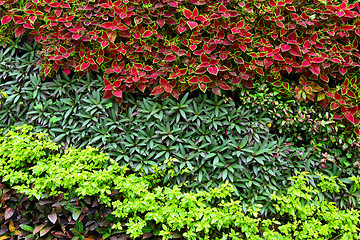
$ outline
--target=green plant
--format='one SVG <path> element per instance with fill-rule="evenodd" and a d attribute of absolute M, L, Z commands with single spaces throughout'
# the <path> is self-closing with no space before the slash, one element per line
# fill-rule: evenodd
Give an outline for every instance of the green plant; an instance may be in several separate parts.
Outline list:
<path fill-rule="evenodd" d="M 65 155 L 49 154 L 48 158 L 33 158 L 27 166 L 12 164 L 12 168 L 5 168 L 8 162 L 12 163 L 14 159 L 20 160 L 19 156 L 3 154 L 7 152 L 1 148 L 0 152 L 3 183 L 0 189 L 6 189 L 4 184 L 8 184 L 24 195 L 15 195 L 21 199 L 20 204 L 14 196 L 15 192 L 4 191 L 2 198 L 5 215 L 2 224 L 7 224 L 11 221 L 16 226 L 12 227 L 14 234 L 32 239 L 38 238 L 38 232 L 42 237 L 65 236 L 73 239 L 94 238 L 93 231 L 98 227 L 89 227 L 94 221 L 84 224 L 83 219 L 91 220 L 92 216 L 88 211 L 87 206 L 100 207 L 94 197 L 99 199 L 102 205 L 108 207 L 102 217 L 94 215 L 95 219 L 104 221 L 105 229 L 99 229 L 98 233 L 108 236 L 125 233 L 132 238 L 156 235 L 166 240 L 175 237 L 182 237 L 186 239 L 249 239 L 332 239 L 341 237 L 343 239 L 358 239 L 360 223 L 360 212 L 356 209 L 339 210 L 332 202 L 318 198 L 323 193 L 328 192 L 332 193 L 341 191 L 344 179 L 319 174 L 311 176 L 307 173 L 302 173 L 291 178 L 293 185 L 286 190 L 272 194 L 272 200 L 276 202 L 275 213 L 269 218 L 259 218 L 261 205 L 256 202 L 248 207 L 248 213 L 244 214 L 241 200 L 234 201 L 231 196 L 235 188 L 227 182 L 219 187 L 204 191 L 186 193 L 182 192 L 180 186 L 175 185 L 171 187 L 162 186 L 161 180 L 172 167 L 173 158 L 166 162 L 166 171 L 156 167 L 153 175 L 130 174 L 126 166 L 120 167 L 106 155 L 97 152 L 93 149 L 79 150 L 71 149 Z M 1 146 L 10 146 L 22 137 L 23 145 L 14 144 L 13 150 L 24 149 L 25 145 L 32 146 L 32 142 L 26 142 L 26 131 L 29 139 L 42 136 L 38 134 L 32 135 L 29 127 L 22 127 L 23 131 L 9 132 L 0 139 Z M 35 212 L 29 207 L 33 201 L 40 201 L 36 206 L 41 213 L 37 215 L 43 222 L 35 227 L 19 222 L 18 219 L 24 219 L 27 212 Z M 359 186 L 360 178 L 355 176 L 347 180 L 356 191 Z M 68 217 L 72 219 L 68 226 L 62 225 L 61 230 L 54 230 L 62 223 L 61 218 Z M 57 212 L 48 204 L 65 209 Z M 30 148 L 26 151 L 41 152 L 40 148 Z M 317 181 L 319 188 L 315 189 L 309 184 Z M 41 145 L 48 140 L 43 139 L 36 144 Z M 18 173 L 22 173 L 22 177 L 18 179 Z M 23 211 L 24 205 L 29 211 Z M 53 181 L 58 176 L 58 182 Z M 30 214 L 27 219 L 34 216 Z"/>

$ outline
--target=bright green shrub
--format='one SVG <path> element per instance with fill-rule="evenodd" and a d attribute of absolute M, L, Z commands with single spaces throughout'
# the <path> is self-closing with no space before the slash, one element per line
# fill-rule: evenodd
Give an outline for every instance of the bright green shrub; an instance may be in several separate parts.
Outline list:
<path fill-rule="evenodd" d="M 16 165 L 11 169 L 3 168 L 7 163 L 13 161 L 12 155 L 6 155 L 7 151 L 0 147 L 0 167 L 7 170 L 1 171 L 2 182 L 11 186 L 36 201 L 34 197 L 46 204 L 46 199 L 65 192 L 65 200 L 69 200 L 75 196 L 88 202 L 87 197 L 99 197 L 102 203 L 110 207 L 113 223 L 112 228 L 118 229 L 115 234 L 127 233 L 133 238 L 143 236 L 147 233 L 167 239 L 182 236 L 186 239 L 252 239 L 311 239 L 332 239 L 336 237 L 342 239 L 359 239 L 360 213 L 357 209 L 340 210 L 326 200 L 319 201 L 319 196 L 323 192 L 339 192 L 342 186 L 340 179 L 318 175 L 319 180 L 305 173 L 292 178 L 293 185 L 285 191 L 272 194 L 272 198 L 276 203 L 275 207 L 276 211 L 272 218 L 259 218 L 259 204 L 254 204 L 249 209 L 249 213 L 244 215 L 241 202 L 232 200 L 233 185 L 226 183 L 218 188 L 212 188 L 209 192 L 202 191 L 187 193 L 181 192 L 179 186 L 167 187 L 159 185 L 161 178 L 167 173 L 156 167 L 154 175 L 141 176 L 137 174 L 127 174 L 127 167 L 120 167 L 106 155 L 97 153 L 91 148 L 84 150 L 69 150 L 65 155 L 49 154 L 47 158 L 32 158 L 31 167 L 26 167 L 20 164 Z M 6 224 L 10 221 L 15 221 L 20 231 L 15 234 L 25 236 L 35 229 L 31 226 L 20 222 L 15 218 L 24 211 L 15 214 L 15 208 L 23 208 L 22 204 L 6 208 L 7 215 L 5 221 L 1 220 L 1 224 Z M 75 219 L 78 231 L 71 231 L 79 237 L 87 233 L 88 226 L 80 221 L 85 217 L 80 211 L 63 201 L 65 211 L 73 211 L 72 218 Z M 17 138 L 30 129 L 26 126 L 22 132 L 10 132 L 0 139 L 1 146 L 8 146 L 20 138 Z M 55 229 L 58 223 L 53 217 L 45 214 L 40 216 L 46 219 L 45 223 Z M 349 181 L 355 190 L 360 187 L 360 177 L 352 177 Z M 308 184 L 315 180 L 322 192 Z M 25 173 L 22 178 L 11 181 L 20 172 Z M 25 148 L 19 145 L 14 145 L 13 151 Z M 47 232 L 43 235 L 51 236 L 57 231 Z M 166 164 L 171 167 L 171 160 Z M 29 134 L 28 139 L 34 136 Z M 34 153 L 40 150 L 35 148 Z M 42 142 L 48 141 L 44 138 Z M 59 217 L 64 216 L 59 213 Z"/>

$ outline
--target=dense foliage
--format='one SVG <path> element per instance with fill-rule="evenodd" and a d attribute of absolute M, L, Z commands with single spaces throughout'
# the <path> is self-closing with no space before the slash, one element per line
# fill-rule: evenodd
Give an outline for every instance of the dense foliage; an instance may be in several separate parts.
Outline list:
<path fill-rule="evenodd" d="M 5 212 L 1 220 L 3 236 L 16 236 L 28 239 L 48 238 L 99 239 L 99 235 L 105 237 L 115 236 L 125 239 L 139 237 L 148 238 L 154 235 L 167 239 L 173 238 L 192 239 L 260 239 L 264 238 L 279 239 L 331 239 L 335 237 L 343 239 L 359 239 L 360 212 L 356 210 L 340 210 L 331 203 L 319 197 L 324 192 L 339 192 L 343 184 L 339 179 L 320 175 L 310 176 L 304 173 L 292 178 L 293 184 L 287 191 L 272 195 L 272 199 L 276 202 L 276 214 L 271 218 L 264 219 L 258 218 L 259 206 L 255 204 L 249 208 L 249 213 L 245 215 L 239 202 L 231 200 L 231 194 L 234 190 L 232 185 L 227 183 L 217 188 L 212 188 L 209 192 L 181 193 L 179 186 L 168 187 L 162 186 L 161 179 L 166 173 L 157 168 L 155 174 L 141 177 L 137 174 L 129 174 L 126 166 L 121 167 L 107 156 L 90 147 L 85 150 L 71 149 L 62 155 L 55 153 L 58 147 L 42 133 L 31 133 L 32 126 L 22 126 L 0 137 L 0 174 L 2 178 L 1 193 L 1 205 Z M 348 180 L 356 191 L 360 186 L 360 177 L 352 177 Z M 309 185 L 309 181 L 316 181 L 321 192 Z M 166 165 L 168 170 L 172 168 L 170 160 Z M 17 193 L 7 187 L 8 185 L 17 190 Z M 100 199 L 100 205 L 96 202 Z"/>
<path fill-rule="evenodd" d="M 254 89 L 234 93 L 231 97 L 218 97 L 208 93 L 198 96 L 194 94 L 184 96 L 178 101 L 171 99 L 163 101 L 158 98 L 143 98 L 129 95 L 120 106 L 110 100 L 101 99 L 101 77 L 89 75 L 80 78 L 58 74 L 53 80 L 42 80 L 36 73 L 36 69 L 24 72 L 22 67 L 29 61 L 35 65 L 38 59 L 30 57 L 35 55 L 36 46 L 32 48 L 25 43 L 26 51 L 19 42 L 19 47 L 13 45 L 4 56 L 8 62 L 3 71 L 4 75 L 12 68 L 19 78 L 8 76 L 0 80 L 0 86 L 9 98 L 4 98 L 0 111 L 0 120 L 5 131 L 9 130 L 11 125 L 25 123 L 33 124 L 35 132 L 45 132 L 62 145 L 62 152 L 70 146 L 79 147 L 92 146 L 109 153 L 121 165 L 127 162 L 131 169 L 138 172 L 152 173 L 154 166 L 162 165 L 170 156 L 176 158 L 174 170 L 177 175 L 172 180 L 169 173 L 164 177 L 164 183 L 171 181 L 182 185 L 183 190 L 191 190 L 208 189 L 228 180 L 235 185 L 235 196 L 244 200 L 244 210 L 247 203 L 261 203 L 263 207 L 261 213 L 274 211 L 269 201 L 271 192 L 288 187 L 288 178 L 294 175 L 296 171 L 321 171 L 331 176 L 348 177 L 359 173 L 359 156 L 358 140 L 350 135 L 343 133 L 344 128 L 334 122 L 329 114 L 321 113 L 318 106 L 286 100 L 278 93 L 265 85 L 256 84 Z M 356 207 L 356 192 L 346 186 L 341 195 L 327 194 L 327 198 L 334 200 L 339 208 Z M 188 168 L 189 172 L 183 172 L 184 168 Z"/>
<path fill-rule="evenodd" d="M 105 80 L 105 98 L 115 96 L 120 103 L 124 97 L 122 93 L 135 90 L 165 97 L 172 94 L 176 98 L 187 89 L 211 90 L 216 94 L 221 95 L 221 90 L 233 90 L 239 86 L 252 86 L 255 81 L 266 81 L 282 87 L 281 91 L 295 96 L 299 101 L 306 100 L 318 101 L 323 107 L 336 111 L 335 118 L 347 120 L 350 129 L 359 134 L 359 98 L 357 74 L 353 75 L 359 66 L 360 12 L 359 2 L 352 3 L 329 0 L 319 1 L 296 0 L 276 1 L 239 0 L 223 1 L 195 0 L 185 1 L 151 0 L 135 0 L 127 1 L 95 0 L 86 2 L 79 0 L 64 2 L 47 0 L 25 1 L 9 1 L 1 0 L 0 5 L 1 30 L 3 42 L 9 42 L 15 36 L 28 36 L 34 39 L 41 45 L 42 63 L 42 74 L 52 77 L 60 68 L 68 75 L 74 70 L 82 75 L 87 72 L 102 71 L 109 75 Z"/>

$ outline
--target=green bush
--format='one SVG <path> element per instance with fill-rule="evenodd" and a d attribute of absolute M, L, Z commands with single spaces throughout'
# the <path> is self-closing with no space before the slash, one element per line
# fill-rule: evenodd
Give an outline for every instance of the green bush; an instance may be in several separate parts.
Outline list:
<path fill-rule="evenodd" d="M 250 206 L 247 214 L 243 213 L 241 201 L 234 201 L 231 196 L 234 188 L 231 184 L 226 183 L 217 188 L 212 188 L 208 191 L 199 191 L 195 193 L 182 193 L 179 186 L 167 187 L 161 185 L 161 179 L 171 167 L 171 160 L 166 163 L 166 171 L 155 168 L 155 174 L 141 176 L 137 174 L 129 174 L 127 166 L 120 167 L 114 160 L 92 148 L 81 150 L 71 149 L 64 154 L 55 154 L 56 147 L 40 134 L 31 135 L 31 127 L 22 127 L 10 132 L 0 138 L 0 162 L 2 182 L 10 186 L 26 196 L 30 197 L 30 201 L 39 201 L 38 208 L 48 201 L 55 202 L 51 196 L 57 197 L 56 206 L 71 212 L 72 224 L 77 227 L 66 233 L 76 239 L 84 239 L 90 226 L 81 222 L 83 218 L 89 219 L 90 212 L 85 214 L 84 205 L 79 209 L 78 200 L 68 202 L 76 196 L 89 203 L 88 197 L 98 197 L 102 204 L 109 207 L 108 215 L 111 227 L 117 232 L 108 228 L 107 237 L 113 234 L 127 234 L 132 238 L 155 235 L 167 239 L 174 237 L 183 237 L 187 239 L 263 239 L 359 239 L 360 215 L 359 210 L 340 210 L 332 203 L 319 197 L 325 192 L 339 192 L 342 186 L 341 180 L 334 177 L 328 177 L 321 175 L 313 176 L 303 173 L 291 178 L 293 184 L 287 190 L 272 194 L 276 211 L 272 218 L 260 218 L 258 214 L 261 206 L 257 204 Z M 9 234 L 25 236 L 29 239 L 35 239 L 37 233 L 32 225 L 32 215 L 25 217 L 27 211 L 15 211 L 25 208 L 18 201 L 12 202 L 8 196 L 9 202 L 3 202 L 5 218 L 1 221 L 1 225 L 13 224 Z M 49 229 L 56 229 L 63 220 L 56 218 L 70 215 L 61 211 L 57 214 L 51 213 L 40 215 L 44 224 L 41 229 L 48 229 L 39 234 L 50 237 L 60 233 Z M 352 177 L 348 179 L 354 190 L 360 189 L 360 177 Z M 321 190 L 315 189 L 308 184 L 315 180 Z M 27 159 L 31 152 L 35 155 L 32 159 Z M 23 153 L 25 154 L 9 154 L 9 151 Z M 36 141 L 42 147 L 33 147 Z"/>

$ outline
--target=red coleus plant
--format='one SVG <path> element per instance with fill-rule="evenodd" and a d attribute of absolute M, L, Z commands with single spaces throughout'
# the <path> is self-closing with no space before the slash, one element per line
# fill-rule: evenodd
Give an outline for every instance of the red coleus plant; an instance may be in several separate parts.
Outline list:
<path fill-rule="evenodd" d="M 314 0 L 310 3 L 306 0 L 280 0 L 260 1 L 256 0 L 224 1 L 196 0 L 185 1 L 177 0 L 131 0 L 125 1 L 95 0 L 86 3 L 80 0 L 65 1 L 59 0 L 36 0 L 26 3 L 22 7 L 18 1 L 0 0 L 0 4 L 5 10 L 0 12 L 1 24 L 1 41 L 6 41 L 13 36 L 28 35 L 44 46 L 42 52 L 42 74 L 49 76 L 61 69 L 67 74 L 74 70 L 81 75 L 87 72 L 101 70 L 108 74 L 105 97 L 115 96 L 120 99 L 123 92 L 138 90 L 165 97 L 169 95 L 176 97 L 187 89 L 194 90 L 198 88 L 205 92 L 209 88 L 216 94 L 221 94 L 221 89 L 230 90 L 240 86 L 252 87 L 254 79 L 262 79 L 282 88 L 281 91 L 294 94 L 297 99 L 317 101 L 325 108 L 329 107 L 337 111 L 343 106 L 342 116 L 356 126 L 359 109 L 351 108 L 358 104 L 358 99 L 351 97 L 353 90 L 344 85 L 344 90 L 338 91 L 335 98 L 334 86 L 341 86 L 344 77 L 359 67 L 360 15 L 359 3 L 350 4 L 345 0 L 341 3 L 333 0 Z"/>

